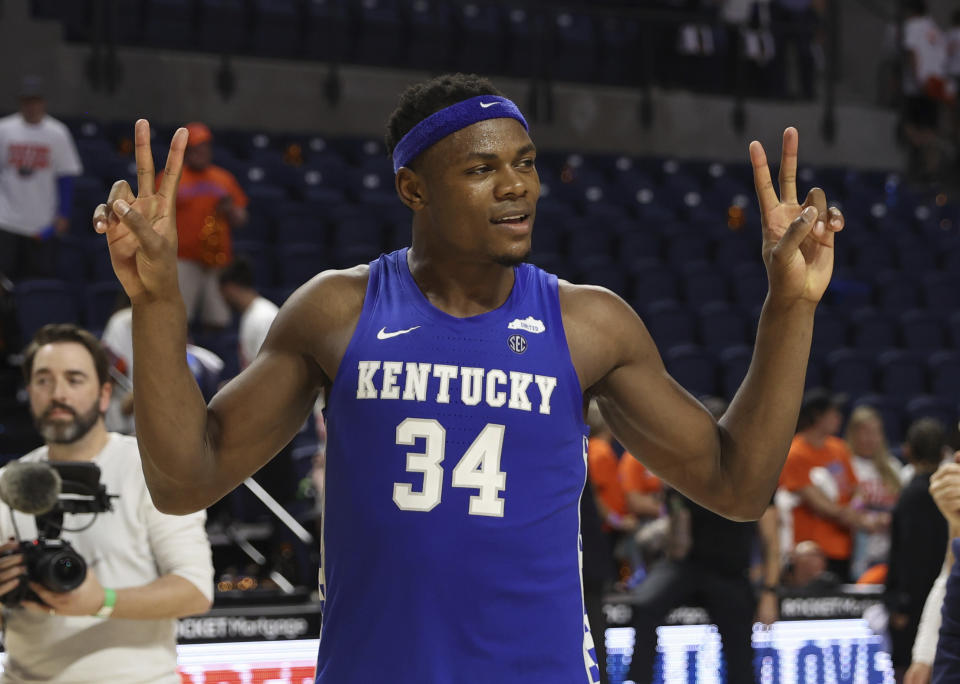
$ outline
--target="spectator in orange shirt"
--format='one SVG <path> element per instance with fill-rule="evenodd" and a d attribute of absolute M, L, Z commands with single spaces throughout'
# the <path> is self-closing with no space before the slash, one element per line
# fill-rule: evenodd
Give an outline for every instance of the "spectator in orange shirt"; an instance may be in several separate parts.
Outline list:
<path fill-rule="evenodd" d="M 587 421 L 590 428 L 590 436 L 588 442 L 588 476 L 595 492 L 597 507 L 606 531 L 627 532 L 635 530 L 638 524 L 637 518 L 628 511 L 627 498 L 620 479 L 620 459 L 613 447 L 614 437 L 602 417 L 595 402 L 591 402 L 588 412 Z"/>
<path fill-rule="evenodd" d="M 194 121 L 186 126 L 189 134 L 182 175 L 177 193 L 178 275 L 180 290 L 186 306 L 188 324 L 199 318 L 206 325 L 213 328 L 222 328 L 230 323 L 231 313 L 219 290 L 218 273 L 232 260 L 231 229 L 239 228 L 246 222 L 248 198 L 231 172 L 212 164 L 212 133 L 206 125 Z"/>
<path fill-rule="evenodd" d="M 809 391 L 803 400 L 798 421 L 798 431 L 792 442 L 781 476 L 780 486 L 798 497 L 799 501 L 792 511 L 794 543 L 810 540 L 816 542 L 827 557 L 827 567 L 843 582 L 850 582 L 850 562 L 852 550 L 852 530 L 878 531 L 889 524 L 889 515 L 878 513 L 864 513 L 849 505 L 857 487 L 857 480 L 853 470 L 851 453 L 845 442 L 836 435 L 842 423 L 841 402 L 822 389 Z"/>

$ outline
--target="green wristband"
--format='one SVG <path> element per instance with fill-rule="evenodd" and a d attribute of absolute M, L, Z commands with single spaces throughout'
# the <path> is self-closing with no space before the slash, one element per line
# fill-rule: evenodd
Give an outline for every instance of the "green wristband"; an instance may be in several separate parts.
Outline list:
<path fill-rule="evenodd" d="M 95 614 L 96 617 L 103 618 L 109 618 L 113 611 L 116 601 L 116 594 L 115 590 L 108 588 L 104 588 L 104 601 L 101 607 Z"/>

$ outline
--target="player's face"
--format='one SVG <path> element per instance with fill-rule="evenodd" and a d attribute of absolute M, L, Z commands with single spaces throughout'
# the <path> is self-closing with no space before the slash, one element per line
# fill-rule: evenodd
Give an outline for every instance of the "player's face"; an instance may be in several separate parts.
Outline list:
<path fill-rule="evenodd" d="M 536 206 L 540 191 L 540 182 L 535 166 L 536 149 L 523 126 L 516 119 L 488 119 L 467 127 L 445 138 L 424 153 L 421 165 L 428 195 L 424 208 L 429 214 L 432 231 L 431 240 L 439 240 L 459 255 L 473 254 L 506 265 L 513 265 L 524 261 L 530 250 Z"/>
<path fill-rule="evenodd" d="M 31 410 L 36 428 L 47 443 L 60 444 L 73 443 L 85 436 L 100 419 L 106 410 L 110 395 L 109 384 L 100 385 L 92 357 L 84 346 L 75 342 L 59 342 L 42 346 L 35 355 L 28 389 Z"/>

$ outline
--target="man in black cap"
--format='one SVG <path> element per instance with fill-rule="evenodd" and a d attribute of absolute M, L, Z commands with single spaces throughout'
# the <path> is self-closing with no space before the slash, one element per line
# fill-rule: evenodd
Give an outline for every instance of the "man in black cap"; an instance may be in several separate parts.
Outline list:
<path fill-rule="evenodd" d="M 0 119 L 0 273 L 14 281 L 34 277 L 50 277 L 55 275 L 54 257 L 52 236 L 62 234 L 68 229 L 74 177 L 82 173 L 82 168 L 71 134 L 65 125 L 47 114 L 42 80 L 36 76 L 27 76 L 22 79 L 19 95 L 20 107 L 18 112 Z"/>

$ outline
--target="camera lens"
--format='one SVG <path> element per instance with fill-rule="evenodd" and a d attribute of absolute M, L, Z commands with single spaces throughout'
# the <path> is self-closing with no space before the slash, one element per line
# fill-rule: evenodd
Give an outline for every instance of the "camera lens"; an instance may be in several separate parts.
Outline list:
<path fill-rule="evenodd" d="M 85 570 L 71 558 L 67 557 L 61 557 L 56 560 L 52 568 L 52 574 L 56 581 L 62 585 L 69 585 L 74 583 L 81 584 Z"/>
<path fill-rule="evenodd" d="M 82 584 L 86 575 L 86 563 L 69 545 L 65 544 L 60 548 L 46 548 L 39 555 L 35 567 L 37 580 L 47 588 L 56 592 L 66 592 L 76 588 Z"/>

